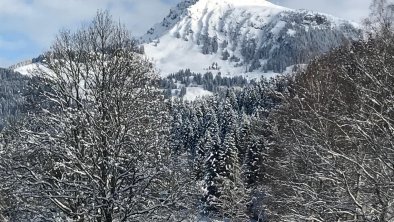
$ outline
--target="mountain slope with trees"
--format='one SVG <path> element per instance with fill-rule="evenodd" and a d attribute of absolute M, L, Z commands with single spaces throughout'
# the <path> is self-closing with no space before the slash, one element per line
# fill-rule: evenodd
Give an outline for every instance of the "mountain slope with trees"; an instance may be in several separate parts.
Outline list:
<path fill-rule="evenodd" d="M 13 121 L 13 119 L 26 109 L 25 104 L 26 100 L 24 96 L 28 89 L 28 83 L 30 78 L 27 77 L 8 69 L 0 69 L 0 129 L 4 128 L 8 121 Z"/>

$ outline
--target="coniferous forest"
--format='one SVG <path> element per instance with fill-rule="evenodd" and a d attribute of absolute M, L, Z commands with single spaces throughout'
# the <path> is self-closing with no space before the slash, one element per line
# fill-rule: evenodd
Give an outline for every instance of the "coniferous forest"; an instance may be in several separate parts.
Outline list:
<path fill-rule="evenodd" d="M 65 30 L 59 33 L 49 52 L 45 53 L 41 59 L 48 69 L 37 69 L 32 76 L 24 76 L 6 69 L 0 69 L 0 221 L 20 222 L 27 221 L 125 222 L 132 221 L 232 221 L 236 222 L 301 221 L 349 221 L 387 222 L 394 221 L 394 32 L 390 8 L 384 8 L 375 0 L 370 17 L 366 22 L 368 29 L 365 39 L 346 43 L 310 61 L 306 68 L 273 78 L 249 81 L 241 77 L 225 77 L 195 73 L 187 69 L 160 79 L 154 66 L 127 30 L 107 13 L 99 11 L 91 23 L 74 32 Z M 182 100 L 182 95 L 174 96 L 170 91 L 176 88 L 175 80 L 186 86 L 195 84 L 211 91 L 214 95 L 191 101 Z"/>

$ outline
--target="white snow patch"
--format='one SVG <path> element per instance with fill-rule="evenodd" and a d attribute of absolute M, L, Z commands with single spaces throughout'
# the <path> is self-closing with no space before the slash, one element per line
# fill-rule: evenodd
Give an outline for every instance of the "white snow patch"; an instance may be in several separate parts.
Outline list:
<path fill-rule="evenodd" d="M 245 73 L 243 77 L 247 79 L 248 81 L 252 80 L 256 81 L 260 81 L 262 77 L 266 78 L 267 79 L 273 78 L 280 74 L 280 73 L 273 72 L 271 71 L 264 73 L 262 73 L 258 71 L 253 71 L 255 72 L 251 72 Z"/>
<path fill-rule="evenodd" d="M 50 72 L 53 72 L 42 64 L 40 63 L 34 63 L 26 65 L 17 68 L 12 71 L 18 72 L 23 75 L 30 76 L 32 76 L 40 72 L 52 73 Z"/>
<path fill-rule="evenodd" d="M 279 35 L 280 31 L 284 28 L 285 28 L 285 27 L 287 23 L 283 21 L 279 21 L 271 31 L 271 33 L 273 33 L 275 35 Z"/>
<path fill-rule="evenodd" d="M 294 36 L 296 33 L 296 31 L 292 29 L 288 29 L 287 32 L 288 35 L 290 36 Z"/>
<path fill-rule="evenodd" d="M 186 93 L 183 99 L 187 101 L 193 101 L 199 98 L 205 97 L 213 95 L 213 93 L 209 91 L 202 89 L 204 88 L 198 87 L 187 87 L 186 89 Z"/>

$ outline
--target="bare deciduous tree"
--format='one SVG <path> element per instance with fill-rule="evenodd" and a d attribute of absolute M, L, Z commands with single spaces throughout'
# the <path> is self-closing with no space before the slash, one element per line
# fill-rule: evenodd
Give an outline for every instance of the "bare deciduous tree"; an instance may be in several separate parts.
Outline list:
<path fill-rule="evenodd" d="M 286 99 L 275 119 L 277 124 L 279 147 L 285 153 L 277 165 L 278 169 L 282 168 L 282 175 L 277 182 L 279 188 L 273 201 L 277 207 L 277 216 L 283 221 L 392 221 L 394 217 L 394 167 L 394 115 L 393 104 L 394 65 L 393 57 L 394 42 L 385 35 L 383 37 L 353 44 L 352 46 L 341 48 L 312 63 L 305 72 L 296 77 L 293 94 Z"/>
<path fill-rule="evenodd" d="M 364 19 L 364 24 L 366 27 L 368 31 L 372 32 L 371 34 L 375 35 L 376 34 L 383 34 L 392 32 L 394 27 L 393 28 L 394 16 L 394 2 L 386 0 L 373 0 L 370 6 L 370 11 L 371 9 L 370 16 L 366 19 Z"/>
<path fill-rule="evenodd" d="M 19 210 L 39 215 L 39 220 L 70 219 L 76 221 L 175 221 L 188 215 L 188 209 L 181 197 L 187 183 L 183 175 L 175 170 L 167 144 L 167 113 L 161 92 L 156 86 L 157 76 L 151 63 L 140 54 L 138 48 L 127 30 L 121 25 L 114 22 L 107 12 L 99 12 L 91 24 L 73 33 L 67 30 L 60 33 L 47 56 L 45 68 L 39 69 L 35 76 L 39 83 L 36 88 L 40 99 L 34 101 L 37 112 L 32 113 L 25 124 L 15 131 L 14 140 L 7 142 L 7 157 L 2 160 L 3 174 L 15 186 L 12 194 L 25 204 Z"/>

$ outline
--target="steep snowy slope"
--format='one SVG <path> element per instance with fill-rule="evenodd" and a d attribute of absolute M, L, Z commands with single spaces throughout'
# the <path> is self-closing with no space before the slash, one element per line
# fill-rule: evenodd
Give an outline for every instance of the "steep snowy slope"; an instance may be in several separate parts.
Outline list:
<path fill-rule="evenodd" d="M 19 73 L 23 75 L 30 76 L 34 75 L 38 71 L 45 71 L 50 72 L 50 70 L 46 68 L 44 64 L 45 60 L 45 56 L 43 55 L 39 55 L 38 57 L 28 60 L 22 61 L 9 67 L 9 69 Z"/>
<path fill-rule="evenodd" d="M 152 28 L 141 38 L 144 44 L 146 54 L 152 58 L 163 76 L 180 70 L 188 68 L 195 72 L 203 73 L 208 71 L 219 72 L 223 75 L 236 75 L 243 74 L 254 76 L 264 73 L 276 73 L 281 72 L 291 65 L 305 63 L 313 57 L 341 44 L 350 39 L 357 39 L 362 34 L 356 25 L 328 15 L 305 11 L 289 9 L 275 5 L 265 0 L 187 0 L 177 5 L 163 21 Z"/>

